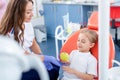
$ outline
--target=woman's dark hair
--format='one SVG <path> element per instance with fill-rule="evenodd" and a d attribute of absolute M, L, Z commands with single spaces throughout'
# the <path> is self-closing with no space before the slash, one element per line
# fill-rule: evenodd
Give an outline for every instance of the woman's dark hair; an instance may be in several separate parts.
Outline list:
<path fill-rule="evenodd" d="M 5 35 L 9 32 L 10 32 L 13 27 L 14 33 L 14 39 L 19 43 L 21 40 L 23 44 L 23 38 L 24 40 L 23 34 L 24 36 L 24 30 L 22 26 L 24 22 L 25 14 L 25 12 L 26 6 L 28 2 L 32 2 L 33 5 L 33 1 L 31 0 L 9 0 L 9 2 L 7 6 L 7 8 L 4 15 L 3 14 L 3 18 L 2 18 L 0 26 L 1 26 L 0 29 L 0 34 Z M 21 34 L 20 32 L 21 30 Z"/>

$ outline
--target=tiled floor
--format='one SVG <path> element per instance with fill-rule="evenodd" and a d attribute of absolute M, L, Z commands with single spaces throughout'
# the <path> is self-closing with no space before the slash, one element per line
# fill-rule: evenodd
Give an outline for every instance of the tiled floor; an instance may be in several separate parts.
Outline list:
<path fill-rule="evenodd" d="M 120 62 L 120 33 L 119 35 L 120 31 L 120 28 L 117 28 L 117 38 L 119 41 L 119 43 L 115 44 L 115 60 L 116 60 Z M 113 38 L 114 40 L 115 38 L 115 29 L 110 29 L 110 32 Z M 118 45 L 119 45 L 119 46 L 118 47 Z"/>
<path fill-rule="evenodd" d="M 47 55 L 56 56 L 55 53 L 55 41 L 53 37 L 49 37 L 48 36 L 47 41 L 42 41 L 44 42 L 39 43 L 41 49 L 43 53 L 43 54 Z"/>
<path fill-rule="evenodd" d="M 39 43 L 39 45 L 42 51 L 45 55 L 48 55 L 56 57 L 56 53 L 55 42 L 55 38 L 53 37 L 49 37 L 48 36 L 47 41 L 42 41 L 44 42 Z M 61 42 L 59 40 L 59 51 L 61 47 Z"/>
<path fill-rule="evenodd" d="M 111 33 L 113 38 L 115 38 L 115 29 L 110 29 L 110 33 Z M 120 39 L 120 33 L 119 35 L 120 31 L 120 26 L 118 29 L 117 27 L 118 39 Z"/>

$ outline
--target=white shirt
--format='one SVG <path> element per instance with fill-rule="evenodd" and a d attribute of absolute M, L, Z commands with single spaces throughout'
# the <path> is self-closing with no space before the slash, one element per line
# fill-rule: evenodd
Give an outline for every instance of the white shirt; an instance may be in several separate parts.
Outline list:
<path fill-rule="evenodd" d="M 30 47 L 32 46 L 32 43 L 35 36 L 34 35 L 34 31 L 31 23 L 30 22 L 28 23 L 24 23 L 25 27 L 24 32 L 24 39 L 23 46 L 22 46 L 24 50 L 30 53 L 31 53 Z M 9 32 L 8 35 L 9 37 L 13 39 L 14 39 L 14 35 L 13 31 L 15 30 L 11 30 L 10 34 Z M 20 42 L 19 44 L 21 45 L 23 43 Z"/>
<path fill-rule="evenodd" d="M 25 23 L 24 37 L 24 40 L 23 47 L 26 51 L 31 52 L 30 49 L 31 45 L 32 47 L 33 40 L 35 37 L 33 28 L 31 23 Z"/>
<path fill-rule="evenodd" d="M 69 58 L 70 63 L 70 67 L 78 71 L 83 73 L 90 74 L 97 76 L 97 60 L 96 59 L 90 52 L 86 53 L 79 52 L 78 50 L 73 50 L 70 54 L 70 60 Z M 76 75 L 65 72 L 62 74 L 64 75 L 63 80 L 82 80 L 76 76 Z"/>

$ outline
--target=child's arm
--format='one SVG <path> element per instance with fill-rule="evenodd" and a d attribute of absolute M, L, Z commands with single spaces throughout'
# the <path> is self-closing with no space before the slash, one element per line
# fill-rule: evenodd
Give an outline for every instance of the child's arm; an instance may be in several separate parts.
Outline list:
<path fill-rule="evenodd" d="M 80 72 L 74 70 L 74 73 L 72 73 L 79 77 L 83 79 L 84 80 L 93 80 L 94 79 L 94 75 L 90 74 L 88 74 Z"/>
<path fill-rule="evenodd" d="M 63 70 L 67 72 L 75 75 L 80 78 L 84 80 L 93 80 L 94 79 L 94 75 L 88 74 L 83 73 L 73 69 L 68 66 L 62 66 Z"/>

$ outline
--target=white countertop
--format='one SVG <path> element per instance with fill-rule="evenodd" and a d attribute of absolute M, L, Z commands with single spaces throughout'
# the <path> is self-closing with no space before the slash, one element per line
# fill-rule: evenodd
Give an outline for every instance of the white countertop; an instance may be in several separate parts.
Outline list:
<path fill-rule="evenodd" d="M 54 2 L 45 2 L 42 4 L 64 4 L 71 5 L 71 4 L 75 5 L 73 4 L 78 5 L 98 5 L 98 3 L 92 2 L 78 2 L 78 3 L 70 1 L 65 1 L 67 2 L 63 1 L 58 1 Z"/>
<path fill-rule="evenodd" d="M 56 1 L 54 2 L 43 2 L 43 4 L 61 4 L 74 5 L 85 5 L 98 6 L 98 3 L 96 2 L 80 2 L 68 1 Z M 111 6 L 120 6 L 120 3 L 111 3 Z"/>

